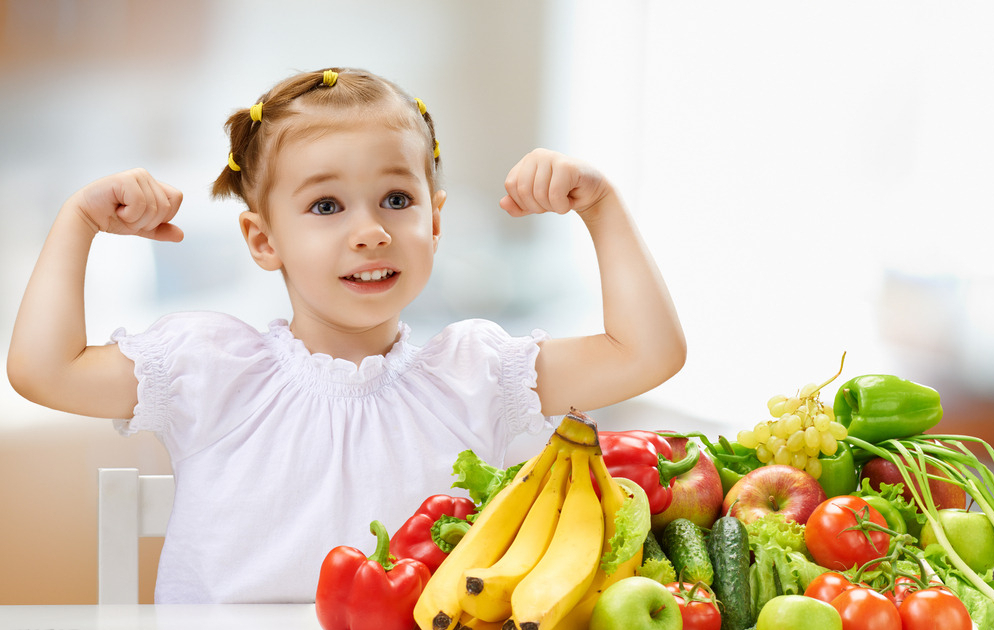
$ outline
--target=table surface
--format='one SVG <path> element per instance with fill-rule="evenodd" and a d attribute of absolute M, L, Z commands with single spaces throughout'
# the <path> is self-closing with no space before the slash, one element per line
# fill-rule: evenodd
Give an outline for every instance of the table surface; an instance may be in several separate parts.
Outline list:
<path fill-rule="evenodd" d="M 20 605 L 0 606 L 0 630 L 250 630 L 274 629 L 281 630 L 321 630 L 313 604 L 242 604 L 234 605 Z"/>

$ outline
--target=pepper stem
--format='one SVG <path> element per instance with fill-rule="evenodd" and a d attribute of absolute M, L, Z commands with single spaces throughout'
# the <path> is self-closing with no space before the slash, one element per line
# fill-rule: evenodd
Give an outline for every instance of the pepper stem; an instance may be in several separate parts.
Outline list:
<path fill-rule="evenodd" d="M 686 441 L 686 449 L 685 456 L 681 459 L 674 462 L 667 459 L 663 455 L 659 455 L 659 461 L 657 466 L 661 485 L 668 486 L 672 479 L 685 473 L 694 468 L 698 462 L 700 454 L 697 444 L 691 440 Z"/>
<path fill-rule="evenodd" d="M 368 557 L 369 561 L 376 562 L 382 566 L 386 572 L 394 568 L 394 564 L 390 559 L 389 547 L 390 537 L 384 525 L 379 520 L 374 520 L 370 525 L 370 532 L 376 536 L 377 540 L 377 544 L 373 554 Z"/>

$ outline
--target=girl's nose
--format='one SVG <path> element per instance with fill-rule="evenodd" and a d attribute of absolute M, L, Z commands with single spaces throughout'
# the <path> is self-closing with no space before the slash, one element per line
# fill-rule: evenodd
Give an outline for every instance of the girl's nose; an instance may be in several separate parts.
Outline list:
<path fill-rule="evenodd" d="M 353 215 L 354 220 L 350 237 L 350 244 L 353 249 L 363 249 L 380 247 L 389 245 L 392 239 L 375 210 L 362 210 Z"/>

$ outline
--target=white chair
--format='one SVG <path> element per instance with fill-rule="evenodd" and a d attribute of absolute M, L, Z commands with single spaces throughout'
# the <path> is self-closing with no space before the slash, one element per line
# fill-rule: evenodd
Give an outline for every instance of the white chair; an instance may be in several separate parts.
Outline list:
<path fill-rule="evenodd" d="M 174 480 L 172 475 L 140 475 L 137 468 L 99 468 L 98 473 L 98 604 L 138 604 L 139 573 L 138 542 L 140 537 L 163 537 L 172 508 L 174 493 Z"/>

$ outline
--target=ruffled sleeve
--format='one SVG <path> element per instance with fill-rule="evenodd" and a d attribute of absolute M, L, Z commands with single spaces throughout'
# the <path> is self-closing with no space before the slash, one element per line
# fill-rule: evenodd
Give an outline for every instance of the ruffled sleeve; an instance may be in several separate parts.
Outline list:
<path fill-rule="evenodd" d="M 498 415 L 507 425 L 512 434 L 540 432 L 548 423 L 548 419 L 541 414 L 541 402 L 536 390 L 537 382 L 536 360 L 540 349 L 539 342 L 549 339 L 547 332 L 537 329 L 532 331 L 531 336 L 521 337 L 512 337 L 500 329 L 505 339 L 498 345 L 501 367 L 501 382 L 503 394 L 503 411 Z"/>
<path fill-rule="evenodd" d="M 485 405 L 486 415 L 510 437 L 524 432 L 537 433 L 549 425 L 551 420 L 542 415 L 540 399 L 535 389 L 537 383 L 536 360 L 540 349 L 539 343 L 549 338 L 545 331 L 537 330 L 526 336 L 512 336 L 497 324 L 488 320 L 470 319 L 449 325 L 425 346 L 422 358 L 438 379 L 446 381 L 463 396 L 474 398 L 474 403 Z"/>
<path fill-rule="evenodd" d="M 258 407 L 278 384 L 273 379 L 278 364 L 268 351 L 260 333 L 236 318 L 221 314 L 220 313 L 178 313 L 161 318 L 145 332 L 132 335 L 120 328 L 110 339 L 117 343 L 123 354 L 134 361 L 138 388 L 138 401 L 131 419 L 115 420 L 115 427 L 125 436 L 141 431 L 153 431 L 164 441 L 175 459 L 188 455 L 233 429 L 222 418 L 245 418 L 247 414 L 230 413 L 232 405 L 247 410 Z"/>

